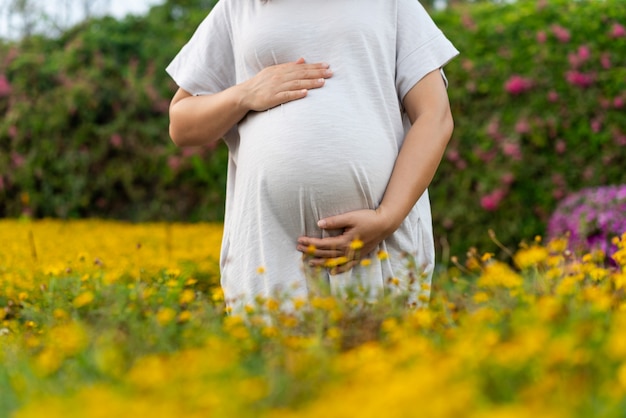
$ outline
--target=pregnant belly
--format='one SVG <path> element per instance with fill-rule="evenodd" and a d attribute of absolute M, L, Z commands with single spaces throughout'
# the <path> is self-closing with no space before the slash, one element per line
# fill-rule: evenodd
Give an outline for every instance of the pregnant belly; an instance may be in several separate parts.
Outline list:
<path fill-rule="evenodd" d="M 397 153 L 396 141 L 393 132 L 386 131 L 381 123 L 375 120 L 365 120 L 349 110 L 323 108 L 311 113 L 304 99 L 301 103 L 293 103 L 254 115 L 239 126 L 241 138 L 238 156 L 237 183 L 248 189 L 251 195 L 256 195 L 269 210 L 282 216 L 293 218 L 295 213 L 305 217 L 319 218 L 361 208 L 375 208 L 382 197 L 392 171 Z"/>

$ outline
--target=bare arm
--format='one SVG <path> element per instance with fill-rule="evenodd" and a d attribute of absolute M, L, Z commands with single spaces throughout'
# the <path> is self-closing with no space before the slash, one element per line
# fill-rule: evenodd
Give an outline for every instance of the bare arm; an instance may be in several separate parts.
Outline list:
<path fill-rule="evenodd" d="M 194 96 L 180 87 L 170 103 L 170 135 L 174 143 L 180 146 L 195 146 L 209 144 L 222 138 L 226 132 L 240 121 L 251 111 L 263 111 L 287 102 L 304 98 L 309 90 L 322 87 L 326 78 L 332 77 L 332 72 L 326 63 L 308 64 L 301 58 L 294 62 L 267 67 L 251 79 L 215 94 Z"/>
<path fill-rule="evenodd" d="M 360 254 L 367 255 L 383 240 L 392 234 L 400 225 L 432 181 L 453 131 L 453 120 L 451 115 L 447 93 L 440 71 L 436 70 L 428 74 L 409 91 L 404 100 L 404 106 L 412 124 L 397 158 L 393 171 L 380 206 L 375 210 L 357 210 L 320 220 L 318 224 L 322 229 L 343 230 L 342 235 L 320 239 L 305 237 L 298 238 L 298 250 L 312 255 L 311 264 L 316 265 L 323 265 L 327 258 L 346 256 L 350 258 L 354 256 L 349 244 L 357 238 L 364 242 Z M 336 270 L 338 272 L 348 270 L 357 262 L 353 261 Z M 315 251 L 309 253 L 310 246 L 315 246 Z"/>

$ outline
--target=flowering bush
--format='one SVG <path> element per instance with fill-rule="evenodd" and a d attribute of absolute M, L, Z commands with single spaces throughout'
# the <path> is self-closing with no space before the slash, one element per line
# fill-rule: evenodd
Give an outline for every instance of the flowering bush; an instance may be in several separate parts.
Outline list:
<path fill-rule="evenodd" d="M 293 300 L 292 308 L 282 311 L 279 299 L 259 298 L 241 313 L 224 315 L 223 295 L 218 286 L 217 270 L 221 224 L 132 224 L 96 221 L 0 221 L 0 239 L 5 244 L 0 255 L 0 416 L 13 418 L 184 417 L 403 417 L 419 415 L 432 418 L 573 417 L 623 417 L 626 397 L 626 234 L 616 241 L 615 266 L 609 267 L 589 254 L 579 257 L 568 250 L 563 238 L 543 243 L 538 239 L 514 252 L 515 268 L 492 254 L 471 250 L 464 261 L 436 274 L 429 307 L 408 310 L 391 297 L 372 303 L 346 293 L 345 297 L 320 296 Z"/>
<path fill-rule="evenodd" d="M 609 184 L 626 184 L 626 154 L 622 151 L 626 141 L 626 121 L 624 117 L 626 90 L 626 13 L 623 1 L 522 0 L 514 2 L 487 2 L 469 7 L 458 7 L 434 17 L 462 54 L 445 67 L 451 85 L 448 90 L 455 120 L 455 132 L 431 190 L 436 236 L 447 238 L 453 254 L 460 254 L 470 245 L 465 237 L 486 248 L 492 245 L 487 230 L 493 229 L 507 246 L 515 246 L 521 236 L 545 235 L 547 223 L 558 202 L 572 191 Z"/>
<path fill-rule="evenodd" d="M 559 203 L 548 224 L 548 236 L 557 237 L 569 233 L 569 240 L 571 245 L 578 250 L 587 251 L 598 249 L 609 255 L 615 252 L 618 247 L 611 241 L 626 231 L 626 185 L 618 185 L 584 189 L 567 197 Z"/>

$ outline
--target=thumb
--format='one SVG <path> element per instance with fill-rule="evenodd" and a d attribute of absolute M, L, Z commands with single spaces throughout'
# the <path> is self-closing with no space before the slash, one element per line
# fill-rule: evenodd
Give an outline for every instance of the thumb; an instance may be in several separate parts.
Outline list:
<path fill-rule="evenodd" d="M 348 214 L 340 214 L 319 220 L 317 224 L 319 228 L 324 229 L 342 229 L 346 228 L 350 226 L 350 218 Z"/>

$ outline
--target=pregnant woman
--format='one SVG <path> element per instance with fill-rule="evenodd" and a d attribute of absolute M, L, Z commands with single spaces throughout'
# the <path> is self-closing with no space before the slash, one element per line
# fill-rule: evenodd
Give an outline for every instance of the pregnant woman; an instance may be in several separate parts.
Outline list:
<path fill-rule="evenodd" d="M 306 296 L 311 290 L 313 279 L 326 281 L 332 286 L 360 283 L 376 294 L 392 277 L 402 281 L 416 276 L 429 283 L 434 263 L 433 237 L 427 189 L 438 166 L 453 129 L 442 66 L 458 53 L 416 0 L 220 0 L 166 70 L 179 86 L 170 106 L 170 136 L 178 146 L 198 146 L 224 139 L 229 149 L 226 213 L 221 254 L 221 284 L 230 305 L 248 303 L 256 296 L 270 296 L 283 291 L 295 296 Z M 340 264 L 327 270 L 328 259 Z M 372 262 L 358 263 L 368 257 Z M 429 286 L 420 286 L 427 294 Z"/>

